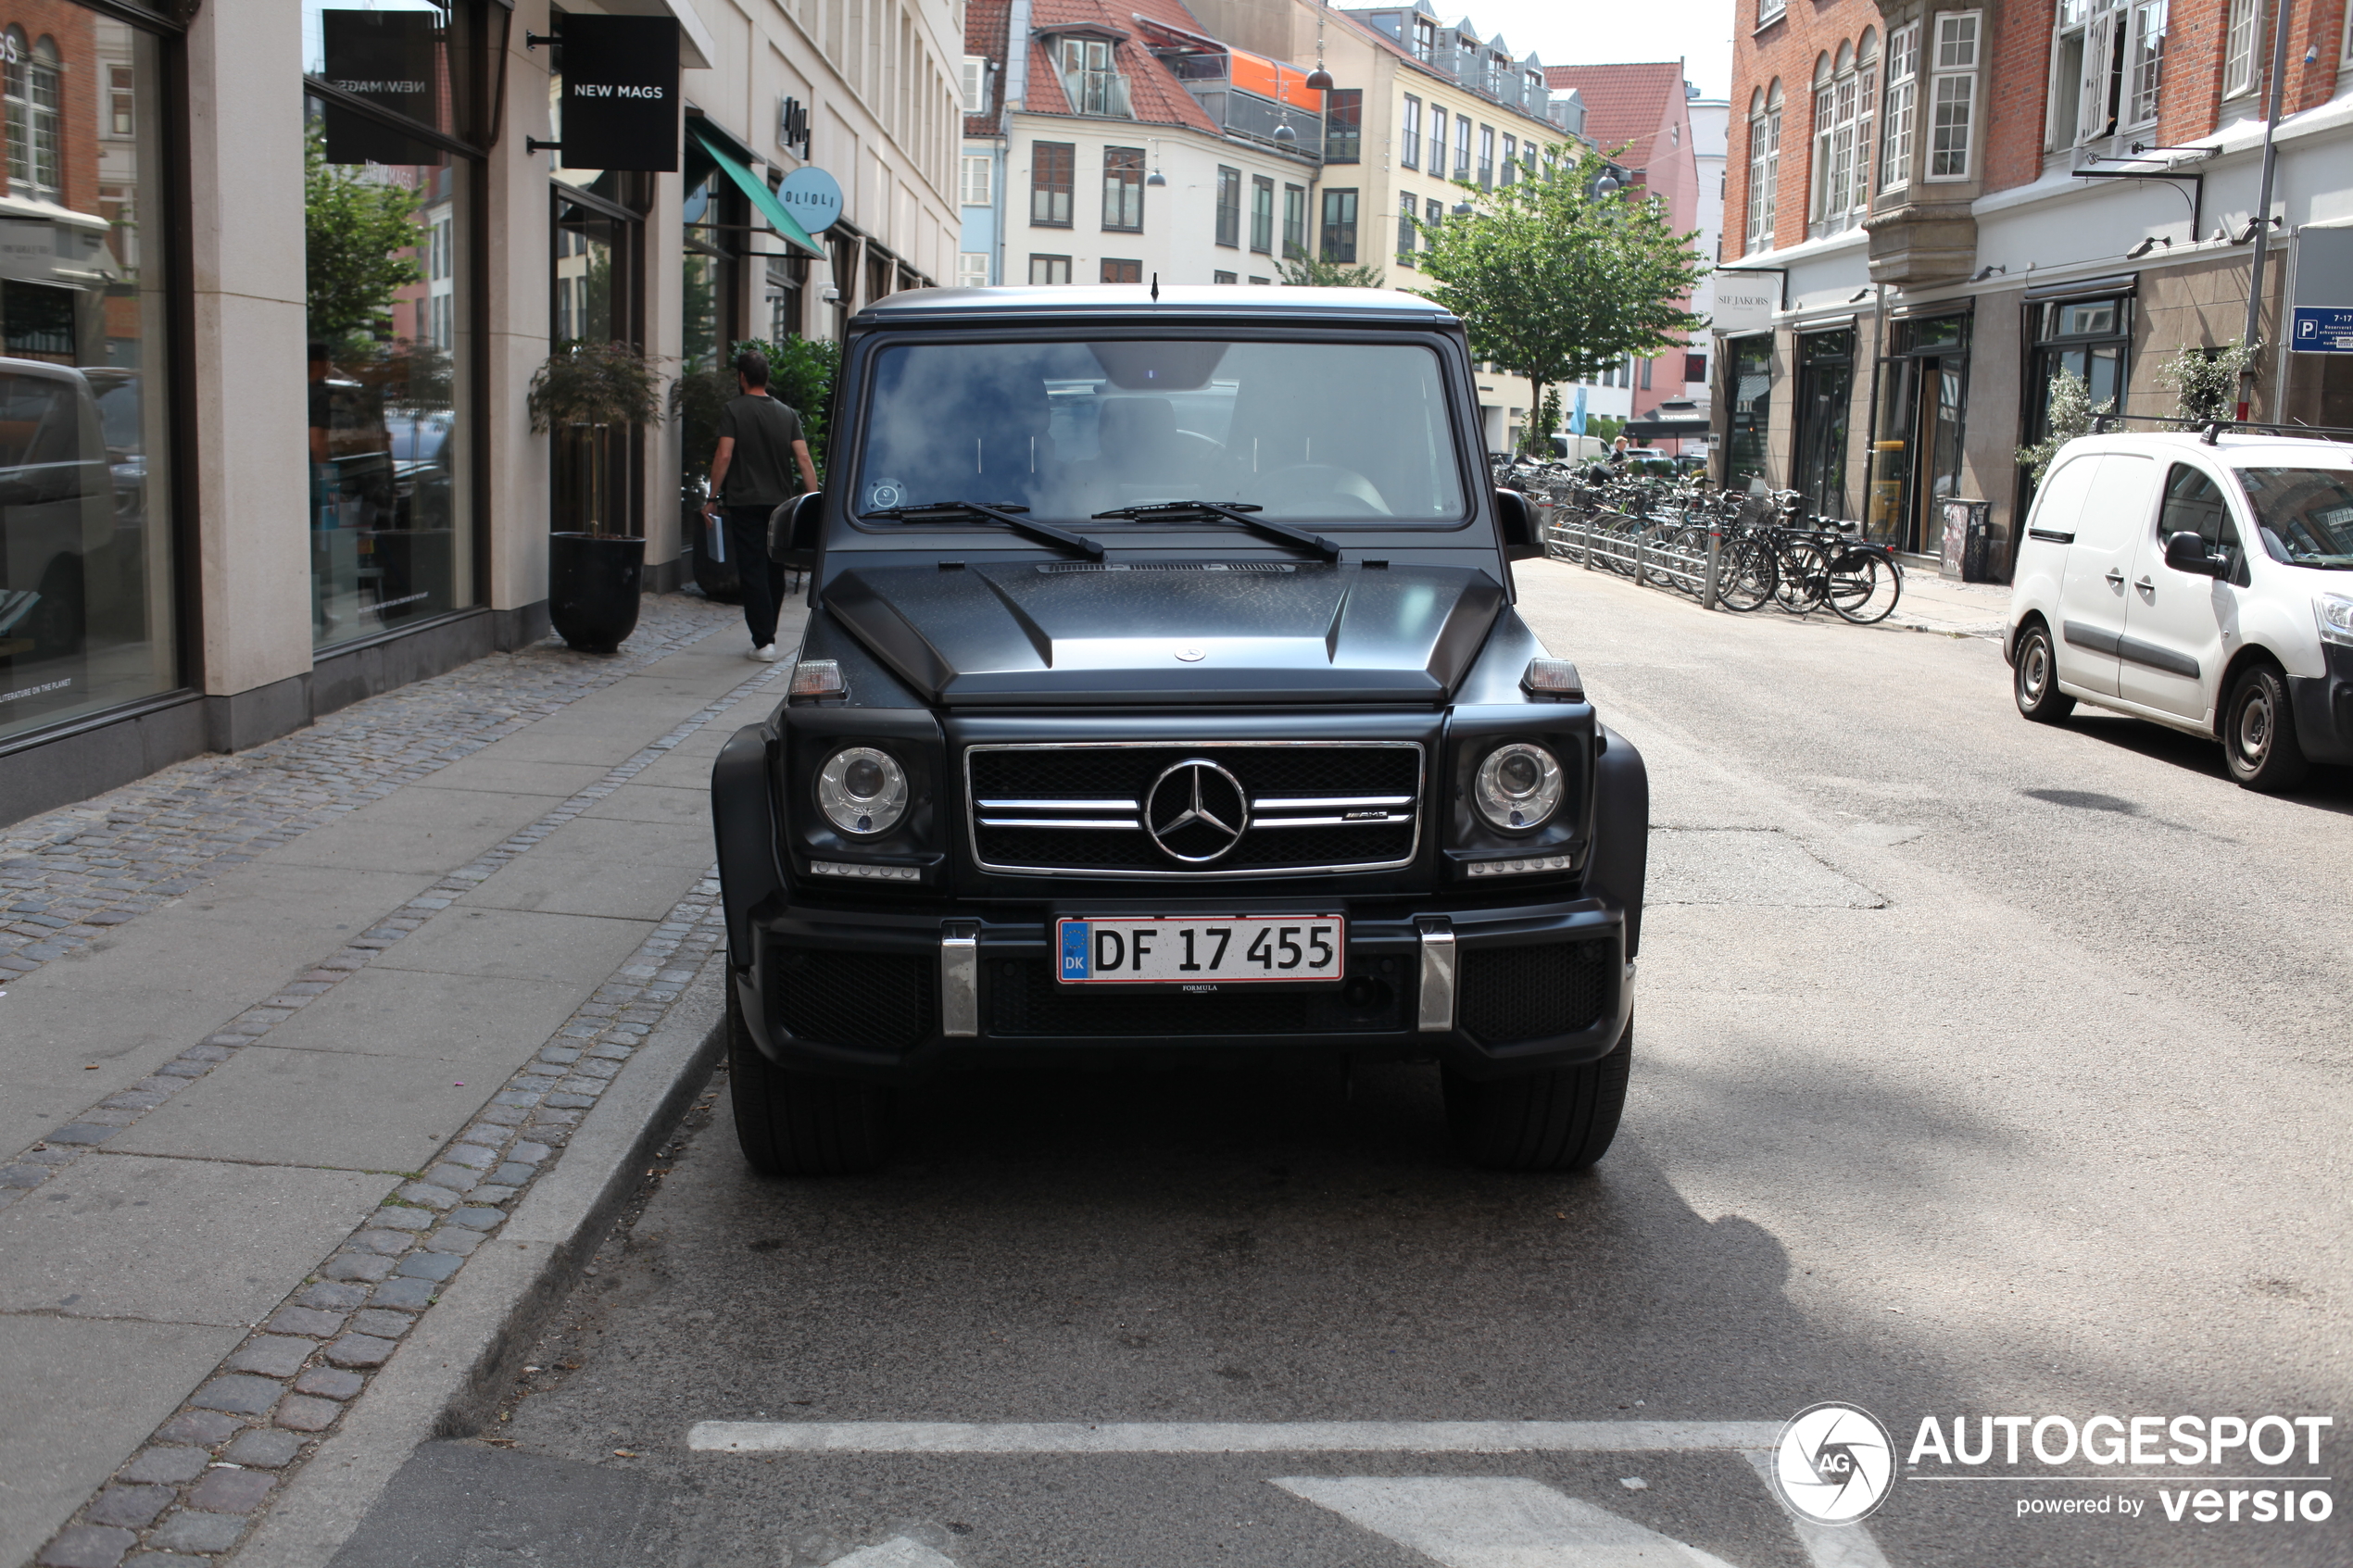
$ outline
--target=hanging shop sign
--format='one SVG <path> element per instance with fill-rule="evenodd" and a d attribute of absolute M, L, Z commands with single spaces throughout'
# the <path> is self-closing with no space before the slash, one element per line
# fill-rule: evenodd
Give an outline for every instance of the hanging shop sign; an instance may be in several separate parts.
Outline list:
<path fill-rule="evenodd" d="M 323 80 L 339 90 L 370 104 L 430 125 L 435 119 L 436 64 L 442 18 L 434 11 L 369 11 L 322 10 Z M 322 110 L 326 159 L 333 164 L 438 164 L 440 154 L 392 129 L 338 105 L 329 104 Z"/>
<path fill-rule="evenodd" d="M 562 33 L 560 157 L 565 169 L 673 172 L 680 169 L 680 31 L 674 18 L 567 14 Z"/>
<path fill-rule="evenodd" d="M 839 218 L 843 206 L 843 192 L 835 178 L 824 169 L 813 166 L 801 168 L 785 177 L 775 193 L 779 200 L 810 235 L 821 234 Z"/>
<path fill-rule="evenodd" d="M 1770 330 L 1780 294 L 1780 275 L 1768 271 L 1750 272 L 1718 270 L 1708 276 L 1705 311 L 1713 332 L 1734 334 Z"/>
<path fill-rule="evenodd" d="M 780 98 L 777 125 L 777 140 L 781 147 L 795 154 L 805 162 L 810 153 L 810 132 L 808 109 L 794 97 L 787 95 Z"/>

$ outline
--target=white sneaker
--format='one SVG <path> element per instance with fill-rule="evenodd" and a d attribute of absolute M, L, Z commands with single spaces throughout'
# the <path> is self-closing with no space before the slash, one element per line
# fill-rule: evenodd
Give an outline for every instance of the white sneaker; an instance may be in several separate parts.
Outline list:
<path fill-rule="evenodd" d="M 753 660 L 765 663 L 772 663 L 778 660 L 779 655 L 775 646 L 772 643 L 752 648 L 749 657 Z"/>

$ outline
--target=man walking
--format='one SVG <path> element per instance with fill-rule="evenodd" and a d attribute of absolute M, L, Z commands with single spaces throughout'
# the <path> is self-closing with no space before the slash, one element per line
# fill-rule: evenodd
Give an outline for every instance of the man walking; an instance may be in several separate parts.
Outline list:
<path fill-rule="evenodd" d="M 724 546 L 736 563 L 754 660 L 773 663 L 778 657 L 774 645 L 784 573 L 770 557 L 768 521 L 774 509 L 795 495 L 795 465 L 800 488 L 814 492 L 819 483 L 797 412 L 768 395 L 769 367 L 762 354 L 746 349 L 735 363 L 740 395 L 724 405 L 718 422 L 718 438 L 711 472 L 712 498 L 704 505 L 706 518 L 724 502 Z"/>

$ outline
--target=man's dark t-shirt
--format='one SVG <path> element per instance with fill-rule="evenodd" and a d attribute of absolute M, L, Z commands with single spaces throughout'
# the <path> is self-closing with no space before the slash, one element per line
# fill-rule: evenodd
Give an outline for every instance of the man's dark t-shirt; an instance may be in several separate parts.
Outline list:
<path fill-rule="evenodd" d="M 757 394 L 736 396 L 724 406 L 718 423 L 717 436 L 735 440 L 733 452 L 724 483 L 724 503 L 730 507 L 774 506 L 793 497 L 800 488 L 792 445 L 804 437 L 797 412 L 771 396 Z"/>

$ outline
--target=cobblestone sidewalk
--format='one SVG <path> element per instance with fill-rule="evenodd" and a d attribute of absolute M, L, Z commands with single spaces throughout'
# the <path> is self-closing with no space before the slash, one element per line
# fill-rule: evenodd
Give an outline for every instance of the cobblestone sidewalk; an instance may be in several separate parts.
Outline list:
<path fill-rule="evenodd" d="M 340 710 L 308 728 L 235 755 L 195 758 L 85 802 L 0 829 L 0 985 L 69 952 L 209 878 L 484 747 L 740 618 L 736 608 L 684 594 L 647 596 L 637 627 L 615 656 L 577 654 L 553 637 L 512 654 L 494 655 Z"/>
<path fill-rule="evenodd" d="M 677 903 L 638 949 L 442 1149 L 434 1164 L 390 1197 L 236 1348 L 35 1559 L 44 1568 L 188 1568 L 238 1546 L 260 1512 L 309 1457 L 474 1251 L 506 1219 L 515 1199 L 559 1160 L 573 1129 L 725 941 L 715 873 Z M 57 1173 L 269 1034 L 510 862 L 789 668 L 779 664 L 753 675 L 535 822 L 408 903 L 143 1082 L 84 1113 L 0 1171 L 0 1209 L 26 1198 Z M 409 728 L 359 719 L 350 738 L 357 772 L 383 766 L 381 793 L 476 748 L 518 718 L 487 679 L 450 694 L 453 706 L 478 705 L 477 729 L 442 747 L 423 744 L 447 719 Z M 288 809 L 285 822 L 325 821 L 339 806 L 328 801 Z M 679 615 L 668 650 L 710 621 Z"/>

